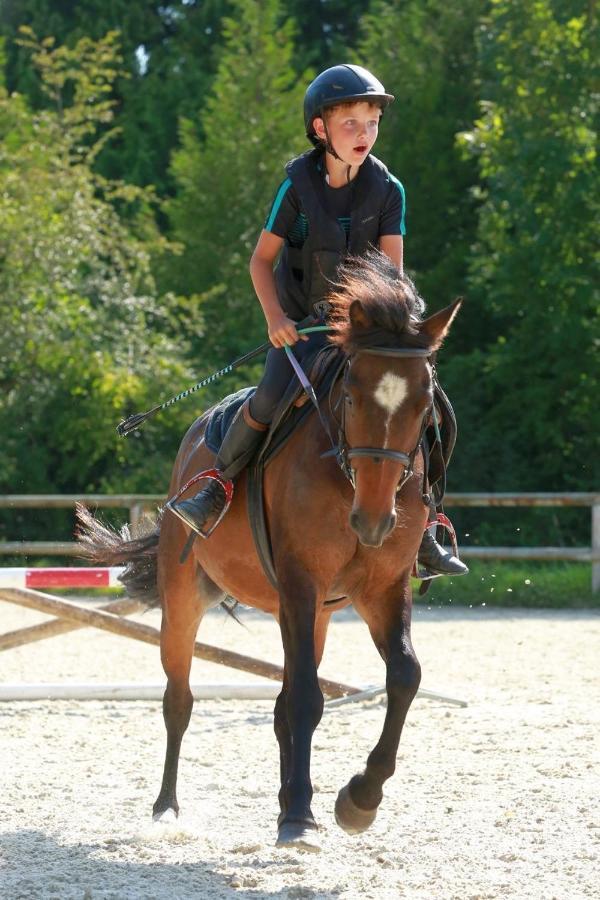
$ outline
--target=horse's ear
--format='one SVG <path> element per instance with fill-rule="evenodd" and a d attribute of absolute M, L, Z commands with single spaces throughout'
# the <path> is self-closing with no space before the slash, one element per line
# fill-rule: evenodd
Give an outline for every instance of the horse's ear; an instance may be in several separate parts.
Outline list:
<path fill-rule="evenodd" d="M 358 300 L 353 300 L 349 308 L 349 316 L 350 322 L 353 328 L 364 329 L 371 327 L 371 321 L 362 303 Z"/>
<path fill-rule="evenodd" d="M 419 326 L 419 332 L 428 336 L 430 340 L 432 350 L 437 350 L 441 345 L 449 330 L 452 323 L 460 308 L 463 301 L 460 297 L 455 302 L 422 321 Z"/>

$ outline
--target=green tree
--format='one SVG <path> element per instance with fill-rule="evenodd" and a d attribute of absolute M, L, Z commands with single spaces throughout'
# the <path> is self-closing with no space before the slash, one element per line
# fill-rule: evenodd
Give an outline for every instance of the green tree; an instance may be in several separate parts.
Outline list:
<path fill-rule="evenodd" d="M 161 194 L 169 191 L 168 160 L 177 136 L 177 120 L 180 115 L 194 116 L 202 106 L 214 74 L 220 38 L 220 20 L 230 7 L 228 0 L 193 1 L 180 0 L 165 5 L 151 0 L 57 0 L 6 0 L 0 7 L 0 29 L 7 39 L 6 77 L 8 90 L 23 93 L 37 110 L 47 104 L 47 99 L 26 50 L 15 41 L 20 26 L 26 25 L 39 34 L 52 35 L 59 44 L 72 48 L 82 37 L 98 40 L 109 31 L 119 31 L 123 74 L 112 83 L 112 98 L 116 100 L 115 123 L 119 130 L 118 137 L 102 149 L 97 166 L 105 175 L 141 185 L 153 184 Z"/>
<path fill-rule="evenodd" d="M 470 297 L 491 323 L 488 343 L 460 361 L 453 378 L 456 384 L 470 383 L 469 397 L 455 393 L 458 410 L 464 410 L 461 467 L 473 488 L 549 490 L 596 488 L 599 428 L 597 372 L 598 318 L 599 186 L 596 153 L 598 55 L 594 50 L 593 7 L 579 2 L 559 6 L 546 0 L 516 5 L 508 0 L 494 0 L 490 16 L 482 23 L 478 41 L 483 85 L 480 119 L 460 137 L 463 148 L 477 159 L 482 182 L 477 240 L 470 263 Z"/>
<path fill-rule="evenodd" d="M 166 206 L 174 238 L 185 248 L 182 257 L 163 274 L 168 286 L 180 294 L 197 297 L 207 327 L 201 344 L 193 348 L 206 365 L 218 365 L 265 338 L 265 327 L 261 309 L 254 295 L 248 272 L 249 259 L 267 213 L 268 205 L 284 176 L 282 163 L 307 147 L 302 118 L 302 104 L 307 75 L 297 79 L 292 68 L 294 22 L 288 19 L 281 26 L 278 0 L 235 0 L 235 17 L 223 20 L 224 47 L 212 90 L 199 121 L 204 138 L 199 139 L 196 123 L 183 119 L 180 128 L 181 148 L 174 154 L 172 166 L 177 194 Z"/>
<path fill-rule="evenodd" d="M 324 4 L 323 0 L 288 0 L 282 5 L 286 12 L 297 24 L 297 34 L 294 57 L 299 73 L 308 66 L 318 72 L 330 66 L 347 62 L 352 48 L 356 45 L 361 18 L 369 8 L 369 0 L 328 0 Z"/>
<path fill-rule="evenodd" d="M 115 433 L 115 424 L 124 413 L 145 407 L 191 376 L 177 358 L 173 342 L 162 334 L 168 324 L 170 297 L 157 294 L 151 270 L 151 255 L 167 249 L 146 209 L 152 198 L 147 191 L 101 178 L 91 167 L 111 123 L 110 88 L 120 63 L 114 34 L 94 43 L 84 38 L 73 48 L 55 47 L 51 38 L 39 42 L 30 31 L 24 36 L 51 106 L 33 113 L 21 96 L 0 90 L 0 429 L 0 490 L 7 492 L 41 492 L 164 487 L 168 473 L 167 461 L 184 426 L 184 417 L 172 416 L 161 430 L 148 427 L 143 440 L 126 445 Z M 133 225 L 120 217 L 117 209 L 123 202 L 138 209 Z"/>
<path fill-rule="evenodd" d="M 455 133 L 469 126 L 477 111 L 475 32 L 480 15 L 487 4 L 484 0 L 472 0 L 459 4 L 449 4 L 443 0 L 373 0 L 369 14 L 364 17 L 356 61 L 372 70 L 396 99 L 384 116 L 375 152 L 404 184 L 407 198 L 407 232 L 405 244 L 405 265 L 414 275 L 421 291 L 433 308 L 439 308 L 456 296 L 464 294 L 467 260 L 475 229 L 475 201 L 469 189 L 478 181 L 474 161 L 462 158 L 455 145 Z M 452 349 L 469 344 L 478 326 L 466 311 L 453 334 Z"/>

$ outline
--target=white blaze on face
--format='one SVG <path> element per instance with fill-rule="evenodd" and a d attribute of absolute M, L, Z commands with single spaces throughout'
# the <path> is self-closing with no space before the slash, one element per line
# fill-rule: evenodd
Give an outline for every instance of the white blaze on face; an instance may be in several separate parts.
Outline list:
<path fill-rule="evenodd" d="M 407 379 L 390 372 L 386 372 L 381 378 L 374 392 L 374 397 L 376 401 L 391 417 L 400 406 L 407 395 Z"/>

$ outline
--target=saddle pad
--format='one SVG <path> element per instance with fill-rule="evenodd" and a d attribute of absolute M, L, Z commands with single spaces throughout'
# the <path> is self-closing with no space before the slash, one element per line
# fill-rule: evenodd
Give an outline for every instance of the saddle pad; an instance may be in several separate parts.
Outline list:
<path fill-rule="evenodd" d="M 222 400 L 211 410 L 204 435 L 205 443 L 212 452 L 217 454 L 220 448 L 226 433 L 235 415 L 246 399 L 254 393 L 256 387 L 245 387 L 235 393 L 227 396 Z"/>

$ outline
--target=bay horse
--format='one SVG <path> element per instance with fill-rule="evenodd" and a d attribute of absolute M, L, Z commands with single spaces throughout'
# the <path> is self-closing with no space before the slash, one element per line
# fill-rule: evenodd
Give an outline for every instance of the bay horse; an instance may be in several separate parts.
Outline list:
<path fill-rule="evenodd" d="M 366 623 L 386 668 L 387 708 L 382 732 L 363 769 L 340 790 L 335 805 L 335 819 L 349 834 L 363 831 L 374 821 L 385 781 L 394 773 L 400 737 L 407 712 L 420 684 L 420 667 L 411 642 L 411 573 L 428 515 L 424 497 L 424 462 L 421 440 L 433 409 L 434 356 L 460 306 L 460 300 L 423 320 L 424 305 L 411 282 L 376 251 L 341 268 L 339 284 L 330 296 L 332 340 L 344 362 L 330 395 L 330 408 L 321 411 L 339 438 L 338 455 L 324 455 L 330 444 L 317 414 L 308 416 L 265 470 L 264 497 L 278 590 L 272 586 L 259 562 L 247 516 L 245 473 L 238 478 L 229 512 L 207 540 L 197 539 L 185 562 L 179 562 L 190 532 L 180 519 L 165 511 L 150 534 L 135 540 L 104 527 L 88 513 L 80 526 L 87 556 L 105 564 L 128 563 L 123 579 L 130 593 L 158 594 L 162 608 L 161 657 L 167 680 L 163 703 L 167 744 L 162 785 L 153 809 L 155 819 L 178 813 L 176 782 L 181 741 L 190 719 L 193 702 L 189 679 L 195 636 L 204 613 L 229 595 L 243 604 L 271 613 L 279 622 L 285 658 L 283 684 L 274 708 L 274 727 L 280 754 L 278 845 L 319 850 L 318 827 L 312 814 L 310 766 L 312 736 L 322 714 L 324 702 L 317 675 L 332 611 L 351 603 Z M 207 413 L 195 421 L 183 439 L 174 466 L 169 491 L 173 495 L 199 471 L 210 468 L 215 458 L 203 441 Z"/>

